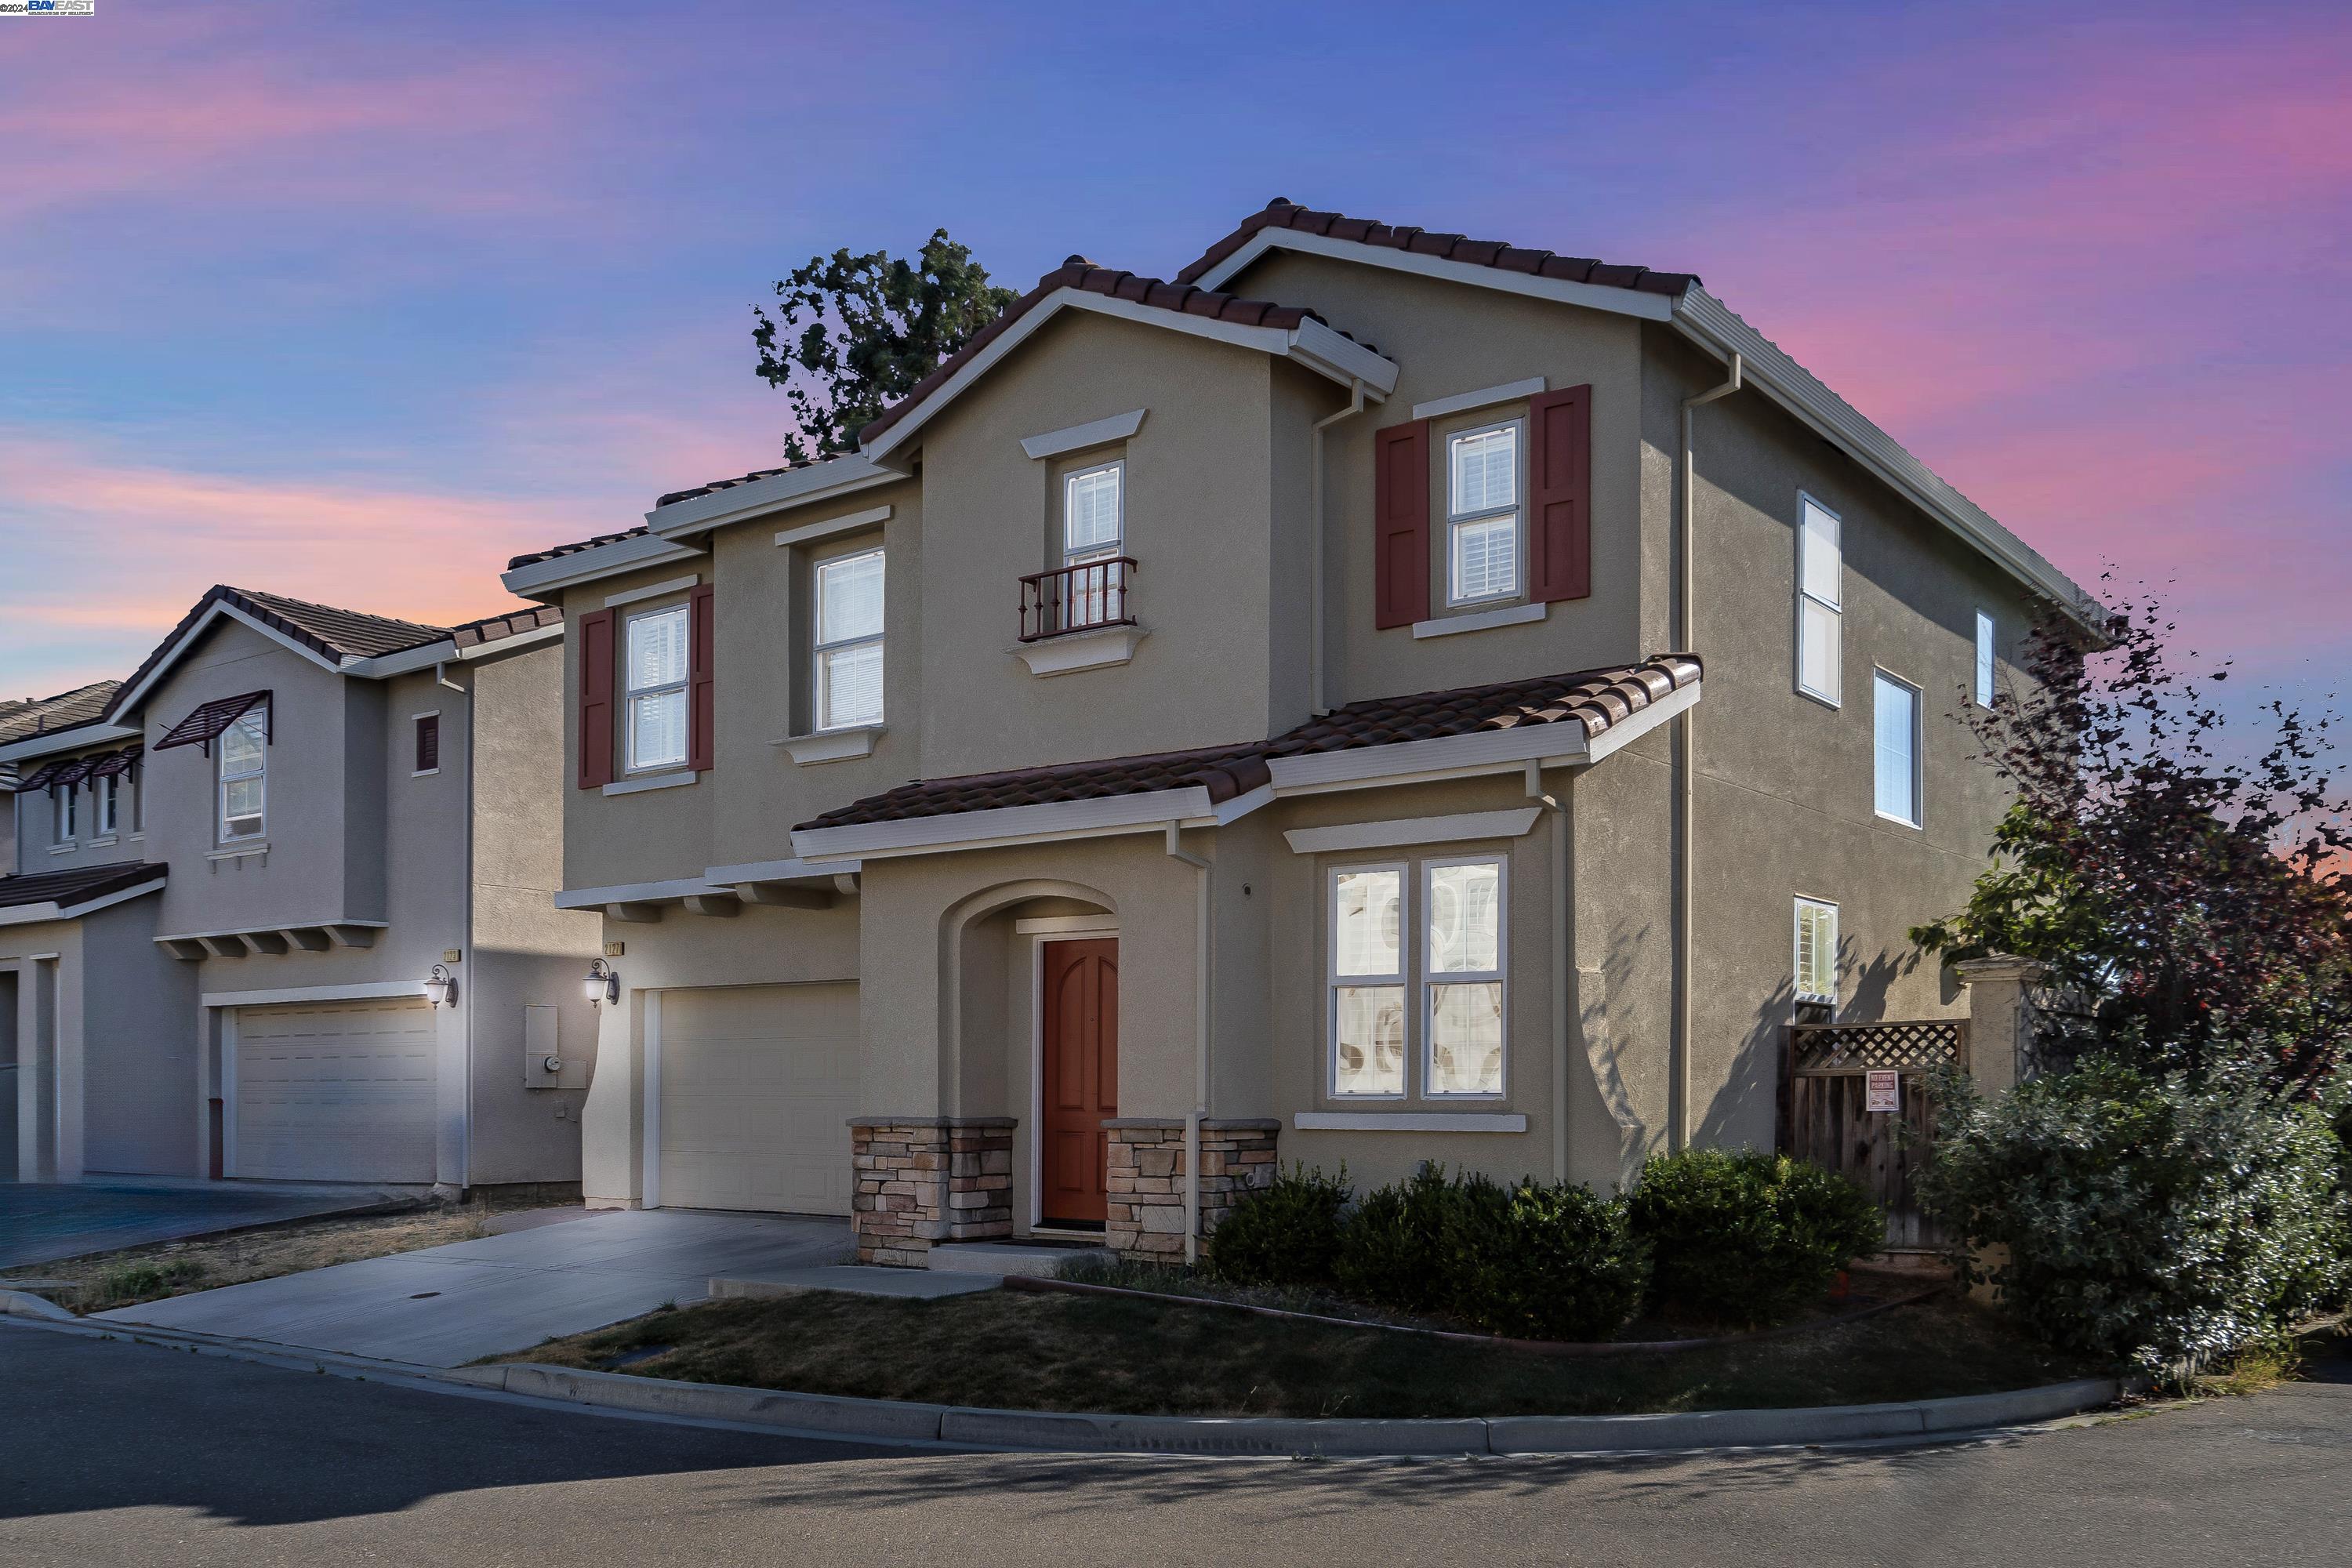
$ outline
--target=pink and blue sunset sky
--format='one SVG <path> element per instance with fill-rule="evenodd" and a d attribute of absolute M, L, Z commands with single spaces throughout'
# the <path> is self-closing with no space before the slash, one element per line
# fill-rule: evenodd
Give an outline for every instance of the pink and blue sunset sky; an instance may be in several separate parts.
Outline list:
<path fill-rule="evenodd" d="M 228 582 L 434 622 L 500 608 L 497 572 L 515 551 L 633 525 L 659 491 L 776 461 L 783 400 L 751 375 L 749 306 L 797 261 L 840 246 L 908 252 L 941 225 L 1017 287 L 1074 253 L 1164 276 L 1276 194 L 1364 216 L 1703 275 L 1712 289 L 2081 582 L 2109 562 L 2168 591 L 2187 639 L 2306 700 L 2332 691 L 2351 657 L 2352 14 L 2340 5 L 1532 6 L 1514 15 L 1406 5 L 1122 7 L 557 4 L 177 5 L 101 0 L 95 19 L 0 22 L 0 695 L 41 694 L 129 668 L 209 584 Z"/>

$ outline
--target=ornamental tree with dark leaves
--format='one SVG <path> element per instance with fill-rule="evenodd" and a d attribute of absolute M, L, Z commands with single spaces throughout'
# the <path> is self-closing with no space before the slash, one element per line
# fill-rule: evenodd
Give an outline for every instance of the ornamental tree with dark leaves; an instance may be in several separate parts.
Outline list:
<path fill-rule="evenodd" d="M 1965 713 L 1986 759 L 2016 787 L 2016 800 L 1994 836 L 1995 866 L 1979 879 L 1965 910 L 1912 931 L 1921 948 L 1955 961 L 1992 952 L 2021 955 L 2048 965 L 2053 984 L 2095 998 L 2097 1044 L 2152 1068 L 2203 1074 L 2220 1057 L 2252 1058 L 2274 1085 L 2308 1083 L 2336 1065 L 2352 1031 L 2352 856 L 2347 856 L 2347 803 L 2331 773 L 2330 715 L 2307 719 L 2277 699 L 2261 705 L 2253 742 L 2244 745 L 2206 692 L 2231 676 L 2226 661 L 2200 679 L 2179 669 L 2167 647 L 2174 629 L 2153 597 L 2121 600 L 2095 638 L 2053 615 L 2029 638 L 2023 685 Z"/>
<path fill-rule="evenodd" d="M 785 457 L 794 464 L 856 449 L 856 433 L 1003 311 L 1015 299 L 1013 290 L 990 283 L 988 272 L 941 228 L 935 231 L 912 263 L 880 251 L 857 256 L 845 249 L 814 258 L 773 286 L 780 305 L 772 318 L 764 308 L 753 306 L 759 376 L 786 392 L 796 427 L 785 439 Z"/>

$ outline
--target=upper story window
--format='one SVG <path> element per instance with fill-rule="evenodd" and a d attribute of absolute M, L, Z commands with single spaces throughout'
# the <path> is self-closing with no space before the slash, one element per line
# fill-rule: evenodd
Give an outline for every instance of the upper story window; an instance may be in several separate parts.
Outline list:
<path fill-rule="evenodd" d="M 59 846 L 69 846 L 77 840 L 79 830 L 79 788 L 69 784 L 52 788 L 53 844 Z"/>
<path fill-rule="evenodd" d="M 821 563 L 815 572 L 814 727 L 821 731 L 879 724 L 884 717 L 885 551 L 879 547 Z"/>
<path fill-rule="evenodd" d="M 100 837 L 113 835 L 119 831 L 120 796 L 123 775 L 120 773 L 108 773 L 94 777 L 92 781 L 93 832 Z"/>
<path fill-rule="evenodd" d="M 1521 422 L 1516 420 L 1449 435 L 1446 446 L 1448 605 L 1459 605 L 1517 595 L 1520 589 L 1520 475 Z"/>
<path fill-rule="evenodd" d="M 626 764 L 631 772 L 683 766 L 688 757 L 688 611 L 685 605 L 630 617 L 626 624 L 625 669 L 627 725 Z"/>
<path fill-rule="evenodd" d="M 1842 701 L 1842 575 L 1841 519 L 1810 497 L 1800 495 L 1797 686 L 1800 691 L 1836 706 Z"/>
<path fill-rule="evenodd" d="M 1504 867 L 1496 858 L 1423 861 L 1416 887 L 1405 864 L 1343 868 L 1331 873 L 1328 1015 L 1329 1094 L 1337 1099 L 1404 1098 L 1409 1094 L 1410 1032 L 1421 1032 L 1417 1092 L 1424 1100 L 1500 1096 L 1506 1088 Z M 1417 895 L 1423 914 L 1416 976 L 1409 905 Z M 1417 979 L 1421 1005 L 1407 1006 Z"/>
<path fill-rule="evenodd" d="M 1882 670 L 1874 678 L 1874 808 L 1877 816 L 1916 827 L 1921 822 L 1919 689 Z"/>
<path fill-rule="evenodd" d="M 1995 621 L 1990 614 L 1980 611 L 1975 616 L 1974 699 L 1978 706 L 1987 708 L 1992 707 L 1995 687 Z"/>
<path fill-rule="evenodd" d="M 1061 565 L 1068 566 L 1115 557 L 1122 552 L 1124 530 L 1124 460 L 1115 460 L 1071 471 L 1064 477 L 1064 495 Z"/>
<path fill-rule="evenodd" d="M 1798 1003 L 1834 1006 L 1837 1001 L 1838 905 L 1823 900 L 1799 896 L 1795 901 L 1793 993 Z"/>
<path fill-rule="evenodd" d="M 219 837 L 224 841 L 258 837 L 264 833 L 266 821 L 268 727 L 265 709 L 254 708 L 241 714 L 220 733 L 217 743 Z"/>

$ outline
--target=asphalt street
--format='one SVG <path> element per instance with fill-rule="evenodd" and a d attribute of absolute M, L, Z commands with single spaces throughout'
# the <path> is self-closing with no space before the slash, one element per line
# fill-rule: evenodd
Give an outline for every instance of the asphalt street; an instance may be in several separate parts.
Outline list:
<path fill-rule="evenodd" d="M 10 1564 L 405 1563 L 587 1564 L 761 1562 L 828 1564 L 1247 1563 L 1674 1564 L 1675 1568 L 1837 1568 L 1845 1564 L 2260 1565 L 2352 1563 L 2352 1365 L 2338 1359 L 2280 1391 L 2059 1430 L 1931 1448 L 1608 1460 L 1210 1461 L 921 1453 L 674 1426 L 445 1395 L 0 1324 L 0 1562 Z"/>

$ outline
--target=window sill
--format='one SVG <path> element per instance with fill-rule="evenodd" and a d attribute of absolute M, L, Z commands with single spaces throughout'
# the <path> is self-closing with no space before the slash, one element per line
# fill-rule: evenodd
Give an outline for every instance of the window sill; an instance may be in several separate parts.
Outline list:
<path fill-rule="evenodd" d="M 91 848 L 112 846 L 119 842 L 118 836 L 110 834 L 86 841 L 83 847 Z"/>
<path fill-rule="evenodd" d="M 1905 818 L 1879 811 L 1874 810 L 1874 820 L 1914 831 L 1923 831 L 1924 826 L 1922 822 Z"/>
<path fill-rule="evenodd" d="M 438 775 L 441 770 L 436 767 L 429 769 L 413 770 L 411 774 L 412 778 L 420 778 Z"/>
<path fill-rule="evenodd" d="M 1536 602 L 1475 613 L 1454 614 L 1417 622 L 1412 626 L 1412 635 L 1417 640 L 1505 626 L 1543 622 L 1548 616 L 1548 602 Z"/>
<path fill-rule="evenodd" d="M 692 784 L 699 778 L 698 772 L 692 770 L 678 770 L 626 778 L 602 785 L 601 793 L 608 797 Z"/>
<path fill-rule="evenodd" d="M 1294 1114 L 1294 1129 L 1300 1131 L 1329 1131 L 1497 1133 L 1524 1133 L 1528 1126 L 1525 1113 L 1505 1112 L 1298 1112 Z"/>
<path fill-rule="evenodd" d="M 207 853 L 206 859 L 213 861 L 219 861 L 267 856 L 270 848 L 268 842 L 259 842 L 219 848 Z"/>
<path fill-rule="evenodd" d="M 1823 695 L 1801 687 L 1793 689 L 1798 696 L 1832 711 L 1842 711 L 1843 703 L 1839 699 Z"/>
<path fill-rule="evenodd" d="M 1033 676 L 1045 678 L 1095 668 L 1122 666 L 1131 662 L 1137 646 L 1150 634 L 1135 625 L 1120 625 L 1086 631 L 1065 633 L 1014 646 L 1010 652 L 1026 665 Z"/>
<path fill-rule="evenodd" d="M 62 844 L 53 845 L 48 847 L 48 853 L 54 856 L 72 853 L 79 847 L 77 843 L 69 842 Z"/>
<path fill-rule="evenodd" d="M 770 742 L 786 751 L 797 764 L 804 766 L 871 756 L 878 737 L 887 731 L 887 724 L 875 723 L 790 736 Z"/>

